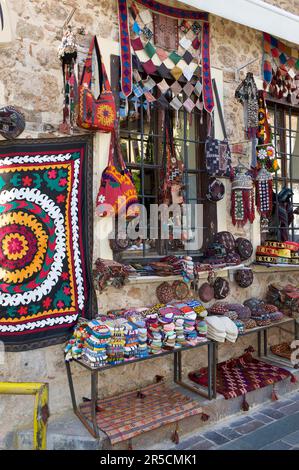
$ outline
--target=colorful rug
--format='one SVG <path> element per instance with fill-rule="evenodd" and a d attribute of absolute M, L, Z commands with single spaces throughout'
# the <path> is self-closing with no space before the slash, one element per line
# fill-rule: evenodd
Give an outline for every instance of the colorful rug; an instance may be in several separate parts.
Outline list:
<path fill-rule="evenodd" d="M 0 146 L 0 340 L 4 341 L 6 348 L 21 350 L 44 346 L 64 341 L 65 337 L 74 325 L 79 315 L 90 316 L 92 297 L 90 266 L 92 240 L 91 236 L 92 232 L 92 179 L 90 175 L 89 153 L 90 141 L 85 138 L 70 138 L 51 141 L 36 140 L 27 141 L 19 140 L 14 145 L 5 143 Z"/>
<path fill-rule="evenodd" d="M 97 419 L 98 427 L 108 435 L 112 445 L 124 441 L 129 440 L 141 434 L 171 423 L 177 422 L 187 417 L 202 414 L 202 410 L 198 403 L 183 395 L 175 389 L 170 389 L 163 383 L 149 385 L 138 392 L 136 391 L 124 393 L 119 396 L 97 401 Z M 80 405 L 80 410 L 87 419 L 91 420 L 91 407 L 90 402 Z"/>
<path fill-rule="evenodd" d="M 294 376 L 288 371 L 282 368 L 277 367 L 253 358 L 250 348 L 241 357 L 223 362 L 217 365 L 217 382 L 216 386 L 217 392 L 223 395 L 227 399 L 233 398 L 244 395 L 248 392 L 271 385 L 290 377 L 292 382 L 296 380 Z M 202 386 L 208 387 L 208 377 L 207 368 L 203 368 L 198 371 L 192 372 L 189 375 L 190 380 Z"/>
<path fill-rule="evenodd" d="M 278 344 L 270 347 L 271 352 L 276 356 L 284 358 L 288 360 L 291 360 L 291 356 L 294 351 L 294 350 L 291 349 L 291 347 L 290 343 L 285 343 Z"/>

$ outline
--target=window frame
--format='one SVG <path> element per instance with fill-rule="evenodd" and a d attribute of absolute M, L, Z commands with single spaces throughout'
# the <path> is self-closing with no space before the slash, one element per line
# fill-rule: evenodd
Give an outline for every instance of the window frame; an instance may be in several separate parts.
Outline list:
<path fill-rule="evenodd" d="M 279 161 L 281 175 L 277 171 L 274 175 L 273 180 L 273 190 L 276 195 L 276 210 L 277 208 L 276 218 L 278 218 L 278 202 L 277 197 L 280 190 L 279 185 L 283 188 L 285 186 L 293 189 L 294 184 L 299 184 L 299 177 L 293 179 L 291 159 L 294 158 L 299 158 L 299 154 L 296 155 L 291 152 L 292 147 L 293 133 L 298 134 L 299 139 L 299 129 L 293 131 L 291 121 L 293 115 L 297 116 L 299 121 L 299 105 L 293 105 L 285 99 L 278 100 L 267 93 L 266 98 L 266 102 L 268 111 L 273 113 L 274 117 L 274 121 L 269 123 L 272 131 L 274 148 L 276 149 L 276 155 Z M 297 240 L 299 236 L 299 224 L 297 227 L 293 221 L 289 228 L 290 237 L 293 241 L 297 232 Z M 275 230 L 275 235 L 278 241 L 280 240 L 279 231 L 279 227 L 271 227 L 271 230 Z M 299 209 L 299 200 L 295 203 L 292 196 L 292 203 L 294 210 Z M 278 134 L 279 138 L 280 147 L 278 150 Z"/>
<path fill-rule="evenodd" d="M 200 258 L 207 247 L 213 240 L 216 233 L 218 225 L 217 220 L 217 204 L 211 202 L 206 198 L 209 182 L 209 177 L 207 174 L 205 166 L 205 143 L 208 133 L 208 116 L 205 110 L 203 113 L 204 122 L 202 126 L 198 124 L 195 128 L 195 139 L 187 139 L 187 121 L 189 114 L 183 107 L 184 117 L 184 139 L 174 139 L 183 142 L 184 150 L 184 180 L 186 188 L 186 203 L 189 199 L 189 185 L 187 180 L 187 176 L 192 174 L 197 176 L 197 187 L 201 188 L 201 193 L 197 198 L 197 202 L 203 203 L 203 243 L 202 248 L 198 251 L 190 251 L 186 250 L 172 251 L 160 246 L 160 250 L 153 256 L 146 256 L 144 247 L 143 250 L 143 256 L 122 256 L 122 253 L 113 253 L 114 258 L 128 263 L 133 262 L 142 264 L 148 262 L 160 259 L 169 254 L 174 255 L 191 255 L 195 259 Z M 111 86 L 115 99 L 117 111 L 119 109 L 120 75 L 120 57 L 117 55 L 111 55 Z M 196 159 L 201 168 L 190 169 L 188 163 L 188 143 L 196 144 Z M 126 161 L 127 168 L 131 170 L 138 169 L 138 166 Z M 148 165 L 144 165 L 144 147 L 141 152 L 142 160 L 141 168 L 144 170 Z M 121 139 L 126 132 L 130 136 L 130 131 L 120 130 Z M 155 164 L 150 167 L 160 169 L 160 165 Z M 140 132 L 142 141 L 144 142 L 144 133 Z M 141 106 L 141 114 L 143 118 L 145 113 Z M 141 195 L 144 201 L 144 189 Z M 144 126 L 141 123 L 141 132 Z M 157 137 L 163 138 L 159 133 Z M 163 244 L 162 239 L 158 245 Z M 192 118 L 194 118 L 195 113 L 192 113 Z"/>

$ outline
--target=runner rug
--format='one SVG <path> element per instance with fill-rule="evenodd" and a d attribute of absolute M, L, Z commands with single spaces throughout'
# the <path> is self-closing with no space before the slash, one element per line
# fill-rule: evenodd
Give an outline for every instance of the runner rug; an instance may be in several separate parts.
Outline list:
<path fill-rule="evenodd" d="M 251 349 L 249 349 L 241 357 L 223 362 L 217 365 L 217 383 L 216 381 L 217 392 L 223 395 L 227 399 L 233 398 L 244 395 L 248 392 L 271 385 L 290 377 L 292 382 L 296 380 L 294 376 L 288 371 L 282 368 L 277 367 L 254 358 L 251 353 Z M 192 372 L 189 375 L 190 380 L 207 388 L 208 382 L 208 373 L 206 368 L 203 368 L 198 371 Z"/>
<path fill-rule="evenodd" d="M 14 350 L 31 349 L 63 341 L 76 322 L 78 315 L 90 317 L 91 299 L 90 251 L 92 230 L 91 203 L 92 180 L 87 182 L 89 171 L 88 152 L 89 144 L 81 138 L 73 138 L 51 141 L 19 141 L 14 144 L 0 144 L 0 341 L 4 341 L 6 349 Z"/>
<path fill-rule="evenodd" d="M 177 422 L 187 417 L 202 414 L 202 410 L 198 403 L 185 396 L 175 389 L 170 389 L 163 383 L 158 383 L 144 388 L 140 391 L 127 392 L 119 396 L 97 401 L 97 414 L 96 416 L 99 429 L 108 435 L 112 445 L 124 441 L 129 440 L 141 434 L 171 423 Z M 89 401 L 80 406 L 81 411 L 86 418 L 91 419 L 91 406 Z"/>

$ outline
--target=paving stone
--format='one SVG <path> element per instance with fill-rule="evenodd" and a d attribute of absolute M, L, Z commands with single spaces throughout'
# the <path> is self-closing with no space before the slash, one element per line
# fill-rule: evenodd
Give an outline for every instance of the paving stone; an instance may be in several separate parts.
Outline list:
<path fill-rule="evenodd" d="M 216 432 L 222 435 L 228 439 L 231 440 L 233 440 L 241 436 L 240 435 L 236 430 L 235 430 L 227 426 L 227 427 L 220 428 L 216 430 Z"/>
<path fill-rule="evenodd" d="M 285 414 L 286 415 L 290 415 L 294 413 L 299 411 L 299 399 L 298 401 L 286 406 L 282 407 L 279 411 Z"/>
<path fill-rule="evenodd" d="M 272 418 L 276 420 L 277 420 L 284 417 L 285 416 L 282 412 L 281 410 L 276 410 L 271 408 L 261 409 L 261 414 L 263 414 Z"/>
<path fill-rule="evenodd" d="M 271 405 L 271 408 L 278 409 L 279 409 L 285 406 L 294 404 L 295 401 L 290 399 L 291 400 L 279 400 L 275 402 Z"/>
<path fill-rule="evenodd" d="M 298 446 L 299 444 L 299 431 L 297 431 L 295 432 L 284 437 L 283 436 L 283 441 L 287 443 L 292 445 L 293 446 Z"/>
<path fill-rule="evenodd" d="M 270 423 L 274 421 L 274 418 L 272 418 L 268 416 L 262 414 L 262 412 L 260 413 L 256 413 L 252 415 L 252 418 L 262 422 L 265 424 L 266 424 Z"/>
<path fill-rule="evenodd" d="M 259 450 L 276 441 L 284 441 L 286 436 L 296 433 L 299 429 L 299 413 L 294 413 L 293 415 L 285 416 L 278 420 L 274 420 L 273 422 L 263 426 L 257 430 L 228 443 L 218 447 L 219 450 Z"/>
<path fill-rule="evenodd" d="M 214 443 L 207 440 L 200 440 L 202 441 L 198 441 L 198 443 L 193 445 L 193 446 L 185 450 L 210 450 L 214 448 L 215 446 L 215 444 L 212 444 Z"/>
<path fill-rule="evenodd" d="M 262 422 L 257 420 L 253 420 L 253 421 L 246 423 L 234 429 L 239 433 L 242 434 L 242 435 L 250 433 L 264 426 L 265 424 Z"/>
<path fill-rule="evenodd" d="M 231 422 L 230 423 L 230 427 L 234 428 L 246 423 L 247 423 L 253 420 L 253 418 L 249 416 L 243 416 L 243 417 L 238 419 Z"/>
<path fill-rule="evenodd" d="M 261 450 L 289 450 L 292 448 L 291 445 L 288 444 L 280 440 L 269 444 L 264 447 L 261 448 Z"/>
<path fill-rule="evenodd" d="M 184 450 L 188 448 L 191 448 L 192 446 L 200 443 L 206 441 L 202 436 L 197 434 L 187 439 L 182 440 L 176 447 L 175 445 L 175 450 Z"/>
<path fill-rule="evenodd" d="M 229 439 L 228 439 L 214 431 L 208 431 L 203 434 L 204 437 L 209 440 L 213 442 L 218 445 L 221 445 L 229 442 Z"/>

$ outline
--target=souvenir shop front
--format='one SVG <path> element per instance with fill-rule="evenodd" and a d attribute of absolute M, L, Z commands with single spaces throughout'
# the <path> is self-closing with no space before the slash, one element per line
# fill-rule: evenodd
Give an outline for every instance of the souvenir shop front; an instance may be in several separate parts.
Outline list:
<path fill-rule="evenodd" d="M 21 13 L 15 6 L 10 13 L 12 24 L 18 16 L 16 32 L 21 52 L 27 51 L 45 87 L 38 82 L 41 102 L 32 93 L 26 102 L 27 82 L 10 90 L 11 97 L 23 97 L 22 106 L 6 106 L 0 110 L 0 210 L 0 339 L 5 346 L 4 364 L 0 372 L 1 381 L 48 381 L 53 419 L 71 408 L 93 437 L 107 445 L 122 448 L 150 447 L 166 436 L 177 446 L 181 435 L 236 412 L 245 412 L 260 401 L 259 389 L 267 389 L 269 401 L 297 387 L 296 345 L 299 311 L 299 147 L 299 48 L 273 35 L 242 26 L 176 2 L 160 2 L 153 0 L 111 0 L 105 12 L 98 4 L 84 11 L 84 4 L 62 13 L 53 0 L 51 13 L 31 11 L 37 25 L 28 32 Z M 5 434 L 11 431 L 12 417 L 25 416 L 20 428 L 30 422 L 30 413 L 6 399 L 0 447 L 5 445 Z M 59 16 L 61 28 L 42 30 L 50 14 Z M 54 85 L 41 64 L 56 72 L 59 87 Z M 47 54 L 40 46 L 43 40 L 50 43 Z M 24 67 L 18 57 L 14 67 Z M 99 33 L 97 17 L 102 19 Z"/>

